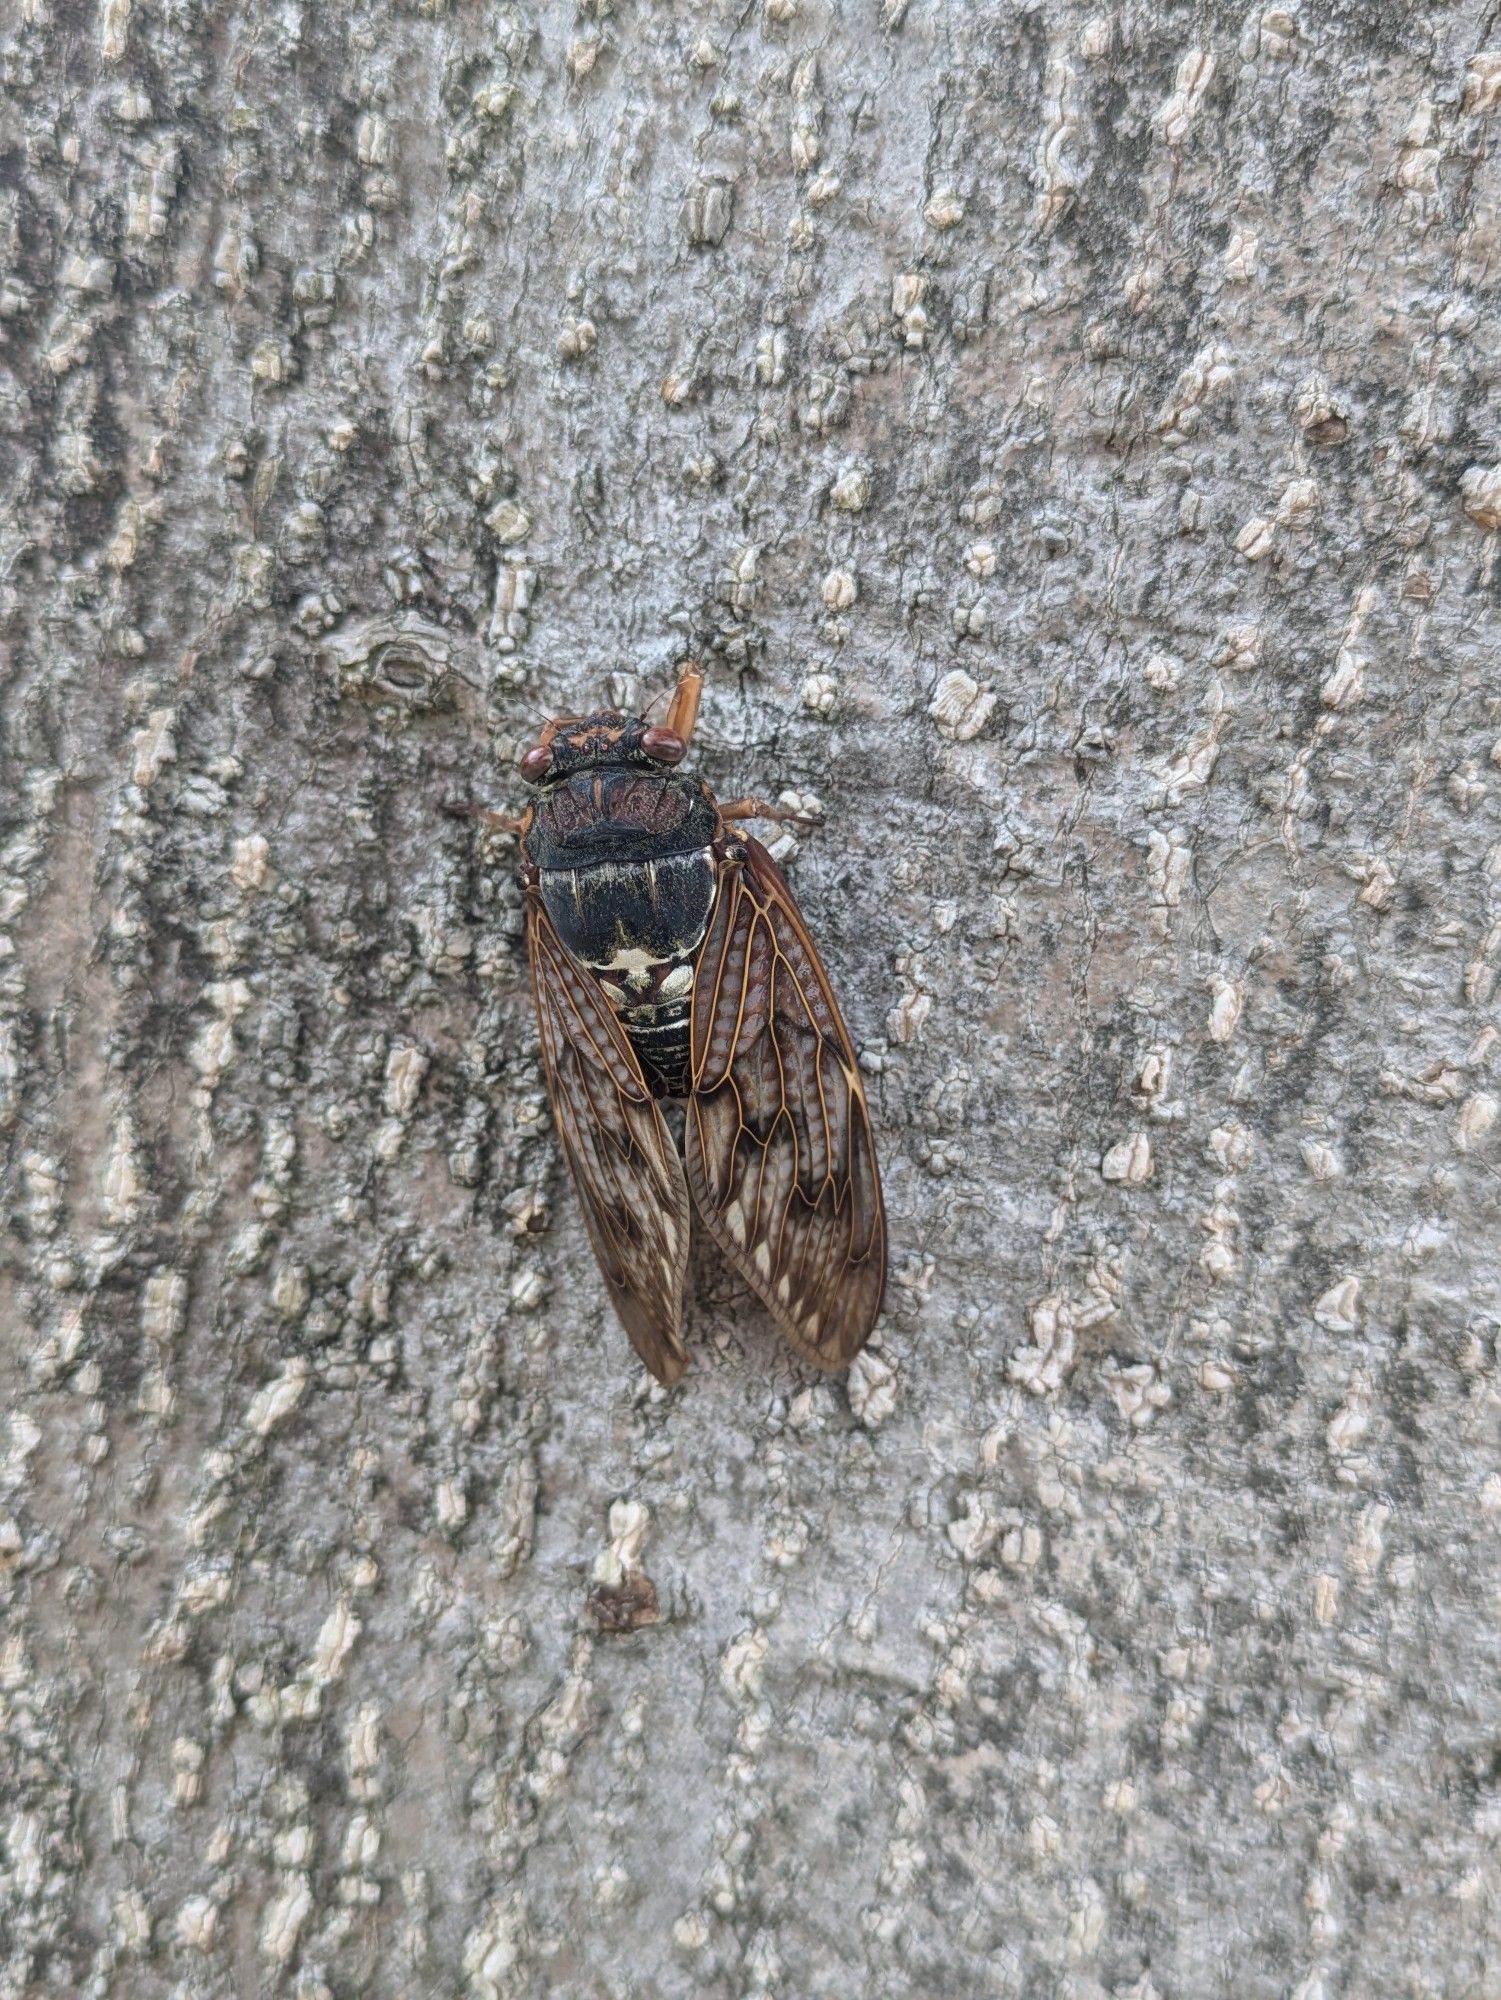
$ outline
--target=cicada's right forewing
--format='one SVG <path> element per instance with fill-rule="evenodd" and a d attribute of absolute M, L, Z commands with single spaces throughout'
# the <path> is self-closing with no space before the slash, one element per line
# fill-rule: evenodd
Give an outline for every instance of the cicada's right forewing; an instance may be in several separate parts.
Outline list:
<path fill-rule="evenodd" d="M 645 1366 L 664 1384 L 675 1382 L 687 1361 L 682 1338 L 682 1303 L 690 1230 L 684 1171 L 663 1116 L 646 1083 L 639 1060 L 595 980 L 565 949 L 535 888 L 527 893 L 527 940 L 543 1062 L 557 1132 L 582 1208 L 590 1239 L 619 1317 Z"/>
<path fill-rule="evenodd" d="M 870 1116 L 855 1053 L 821 961 L 783 876 L 762 845 L 749 837 L 721 861 L 717 903 L 699 959 L 692 1010 L 692 1090 L 686 1126 L 686 1170 L 696 1207 L 723 1252 L 755 1289 L 799 1353 L 823 1368 L 845 1367 L 867 1340 L 880 1310 L 885 1284 L 886 1226 Z"/>

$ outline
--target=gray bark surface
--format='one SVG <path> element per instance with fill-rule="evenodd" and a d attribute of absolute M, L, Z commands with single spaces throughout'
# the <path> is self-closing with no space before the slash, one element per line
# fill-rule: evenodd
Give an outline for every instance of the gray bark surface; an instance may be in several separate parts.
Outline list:
<path fill-rule="evenodd" d="M 1494 1995 L 1501 1988 L 1497 1410 L 1501 705 L 1494 662 L 1501 454 L 1497 316 L 1501 30 L 1493 8 L 786 0 L 736 5 L 11 0 L 0 33 L 0 423 L 3 427 L 0 1072 L 8 1229 L 0 1262 L 0 1991 L 63 1996 L 975 1995 L 1178 2000 Z M 686 1382 L 654 1389 L 608 1311 L 545 1115 L 509 842 L 442 816 L 445 798 L 517 806 L 513 759 L 547 716 L 663 692 L 690 650 L 710 673 L 696 760 L 720 794 L 814 794 L 829 823 L 781 848 L 868 1067 L 894 1236 L 887 1315 L 847 1382 L 803 1369 L 720 1261 L 696 1251 Z"/>

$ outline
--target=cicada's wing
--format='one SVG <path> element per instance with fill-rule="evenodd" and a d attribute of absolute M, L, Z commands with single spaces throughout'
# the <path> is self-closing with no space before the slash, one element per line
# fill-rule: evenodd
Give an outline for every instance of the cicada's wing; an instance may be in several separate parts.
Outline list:
<path fill-rule="evenodd" d="M 591 1242 L 618 1315 L 644 1365 L 665 1385 L 675 1382 L 687 1361 L 681 1334 L 683 1292 L 690 1232 L 689 1207 L 681 1160 L 628 1039 L 593 978 L 564 948 L 536 890 L 527 895 L 527 940 L 543 1063 L 556 1129 L 578 1195 Z"/>
<path fill-rule="evenodd" d="M 725 1255 L 748 1280 L 799 1353 L 825 1369 L 845 1366 L 862 1347 L 880 1310 L 885 1280 L 886 1228 L 870 1118 L 856 1059 L 827 977 L 784 878 L 759 842 L 737 839 L 721 862 L 717 900 L 698 963 L 692 1006 L 692 1093 L 686 1123 L 686 1168 L 696 1207 Z"/>

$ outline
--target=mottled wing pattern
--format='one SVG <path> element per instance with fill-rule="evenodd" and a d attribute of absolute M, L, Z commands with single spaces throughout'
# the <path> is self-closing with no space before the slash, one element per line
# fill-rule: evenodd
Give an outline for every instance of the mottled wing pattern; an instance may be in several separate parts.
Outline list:
<path fill-rule="evenodd" d="M 589 1236 L 618 1315 L 643 1363 L 663 1383 L 675 1382 L 687 1361 L 681 1336 L 682 1302 L 690 1229 L 688 1201 L 682 1166 L 660 1109 L 647 1086 L 637 1057 L 594 979 L 564 948 L 536 890 L 527 895 L 527 940 L 543 1061 L 556 1129 L 580 1200 Z"/>
<path fill-rule="evenodd" d="M 868 1109 L 851 1044 L 821 963 L 780 871 L 760 843 L 745 839 L 745 860 L 724 859 L 715 911 L 699 958 L 692 1007 L 693 1095 L 687 1107 L 686 1168 L 695 1203 L 720 1248 L 758 1293 L 798 1352 L 822 1367 L 841 1368 L 862 1348 L 881 1306 L 886 1260 L 885 1220 Z"/>

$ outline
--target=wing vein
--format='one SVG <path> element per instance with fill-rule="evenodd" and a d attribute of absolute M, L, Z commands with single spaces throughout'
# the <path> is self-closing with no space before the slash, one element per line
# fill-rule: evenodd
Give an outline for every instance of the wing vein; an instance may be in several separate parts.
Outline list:
<path fill-rule="evenodd" d="M 720 1248 L 757 1292 L 798 1352 L 823 1367 L 843 1367 L 863 1345 L 879 1312 L 884 1285 L 885 1223 L 866 1103 L 854 1052 L 819 957 L 783 878 L 760 844 L 747 840 L 744 859 L 722 858 L 719 916 L 691 1001 L 695 1099 L 687 1126 L 686 1171 L 695 1203 Z"/>
<path fill-rule="evenodd" d="M 650 1093 L 634 1050 L 590 975 L 566 953 L 536 890 L 527 891 L 527 939 L 544 1072 L 561 1148 L 581 1205 L 588 1235 L 618 1315 L 645 1366 L 665 1384 L 676 1380 L 687 1360 L 681 1336 L 682 1298 L 689 1239 L 688 1197 L 683 1169 L 659 1106 Z"/>

